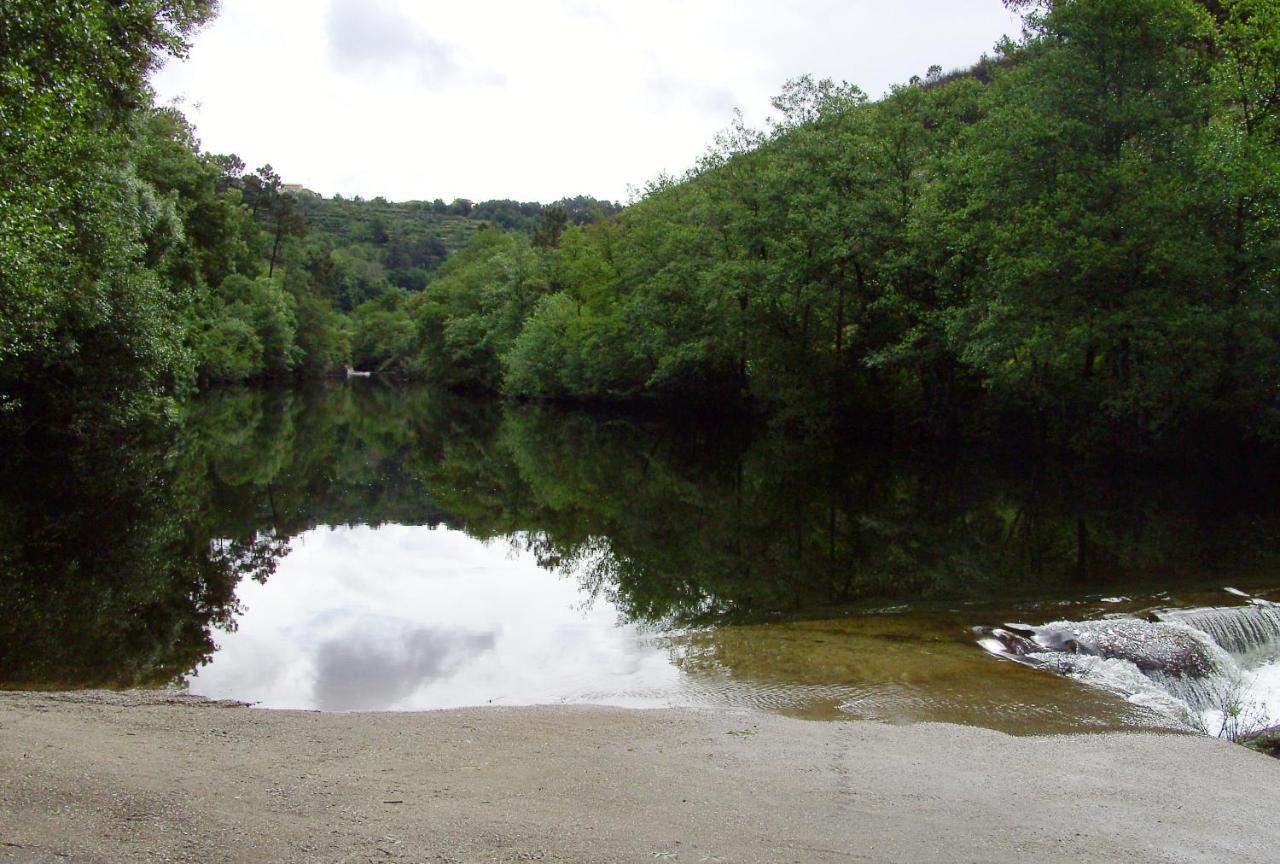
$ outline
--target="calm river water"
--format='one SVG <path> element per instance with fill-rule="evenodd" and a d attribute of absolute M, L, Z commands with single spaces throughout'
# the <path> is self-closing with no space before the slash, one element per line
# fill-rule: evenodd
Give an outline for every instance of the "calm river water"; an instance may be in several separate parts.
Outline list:
<path fill-rule="evenodd" d="M 1280 650 L 1280 612 L 1272 634 L 1268 601 L 1280 583 L 1280 515 L 1262 479 L 1124 477 L 1027 463 L 1016 454 L 925 454 L 808 441 L 732 427 L 635 420 L 462 399 L 431 390 L 357 381 L 302 391 L 234 390 L 208 393 L 189 406 L 175 441 L 5 456 L 0 497 L 0 686 L 11 688 L 184 686 L 194 693 L 275 707 L 345 711 L 578 702 L 636 706 L 726 706 L 777 711 L 804 717 L 958 721 L 1024 733 L 1145 725 L 1178 726 L 1180 720 L 1140 687 L 1098 676 L 1129 660 L 1111 650 L 1090 669 L 1066 668 L 1028 652 L 992 640 L 1006 622 L 1025 622 L 1024 634 L 1047 622 L 1148 621 L 1188 607 L 1232 607 L 1254 616 L 1232 655 L 1253 682 L 1268 680 Z"/>

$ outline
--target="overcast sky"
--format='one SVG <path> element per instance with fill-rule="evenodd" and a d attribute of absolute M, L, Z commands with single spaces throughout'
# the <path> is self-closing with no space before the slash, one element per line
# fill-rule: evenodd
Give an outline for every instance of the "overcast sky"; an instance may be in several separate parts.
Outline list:
<path fill-rule="evenodd" d="M 1017 34 L 1019 25 L 998 0 L 649 0 L 642 2 L 593 2 L 589 0 L 495 0 L 467 3 L 432 0 L 223 0 L 220 18 L 197 36 L 189 61 L 169 63 L 153 80 L 162 101 L 180 99 L 207 151 L 238 153 L 252 168 L 269 161 L 287 181 L 321 192 L 400 200 L 444 198 L 551 200 L 579 193 L 625 201 L 628 187 L 689 167 L 739 107 L 752 125 L 761 125 L 783 81 L 804 73 L 856 83 L 874 97 L 936 63 L 947 69 L 969 65 L 1005 34 Z"/>

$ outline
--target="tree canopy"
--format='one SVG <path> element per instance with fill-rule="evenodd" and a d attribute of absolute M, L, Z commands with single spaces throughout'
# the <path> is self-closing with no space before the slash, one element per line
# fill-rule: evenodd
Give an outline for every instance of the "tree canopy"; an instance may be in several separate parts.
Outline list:
<path fill-rule="evenodd" d="M 735 123 L 685 177 L 659 180 L 619 216 L 537 243 L 542 277 L 508 289 L 485 275 L 507 253 L 481 243 L 459 267 L 477 278 L 469 296 L 453 281 L 443 323 L 439 304 L 423 320 L 452 339 L 425 339 L 423 369 L 442 368 L 429 357 L 460 356 L 459 337 L 487 347 L 481 379 L 515 396 L 609 399 L 732 396 L 787 418 L 886 413 L 900 424 L 955 430 L 1017 417 L 1038 434 L 1077 444 L 1142 450 L 1194 430 L 1273 440 L 1280 429 L 1280 228 L 1276 207 L 1280 167 L 1280 21 L 1275 4 L 1256 0 L 1120 0 L 1108 2 L 1023 3 L 1025 33 L 967 71 L 931 74 L 873 103 L 855 86 L 805 77 L 788 83 L 774 103 L 780 117 L 760 131 Z M 506 289 L 519 294 L 522 323 L 504 316 L 480 327 L 473 313 Z"/>
<path fill-rule="evenodd" d="M 347 366 L 535 399 L 648 400 L 683 405 L 732 401 L 805 425 L 879 416 L 900 429 L 958 432 L 1009 422 L 1060 443 L 1141 451 L 1193 434 L 1275 442 L 1280 423 L 1280 11 L 1271 0 L 1012 0 L 1024 17 L 1024 33 L 965 71 L 930 70 L 875 102 L 854 85 L 805 77 L 786 83 L 763 130 L 736 121 L 685 176 L 657 178 L 626 209 L 582 196 L 553 203 L 326 199 L 230 155 L 206 154 L 180 111 L 154 104 L 146 76 L 160 61 L 185 54 L 191 34 L 216 11 L 208 0 L 12 1 L 0 13 L 0 411 L 11 419 L 29 415 L 75 427 L 151 413 L 198 384 L 332 374 Z"/>

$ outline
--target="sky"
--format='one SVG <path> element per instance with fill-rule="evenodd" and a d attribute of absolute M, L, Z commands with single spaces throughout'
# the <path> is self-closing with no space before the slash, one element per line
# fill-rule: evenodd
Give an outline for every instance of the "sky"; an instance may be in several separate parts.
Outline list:
<path fill-rule="evenodd" d="M 470 198 L 549 201 L 579 194 L 620 201 L 662 173 L 680 174 L 692 165 L 739 108 L 750 125 L 763 126 L 771 98 L 789 78 L 805 74 L 853 82 L 874 98 L 937 63 L 946 70 L 969 65 L 1020 26 L 999 0 L 614 0 L 497 0 L 445 3 L 438 0 L 223 0 L 221 15 L 196 36 L 189 60 L 169 62 L 152 80 L 161 102 L 177 102 L 195 125 L 205 151 L 237 154 L 252 168 L 269 162 L 285 179 L 321 193 L 403 200 Z"/>

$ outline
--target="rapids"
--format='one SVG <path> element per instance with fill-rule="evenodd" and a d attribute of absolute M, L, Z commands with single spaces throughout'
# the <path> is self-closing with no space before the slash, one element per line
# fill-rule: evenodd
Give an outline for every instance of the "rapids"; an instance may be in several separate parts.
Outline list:
<path fill-rule="evenodd" d="M 1153 610 L 1141 615 L 1124 614 L 1084 621 L 1056 621 L 1040 625 L 1008 624 L 984 632 L 978 644 L 996 656 L 1076 679 L 1087 685 L 1117 694 L 1187 729 L 1236 740 L 1280 723 L 1280 604 L 1250 598 L 1242 605 Z"/>

